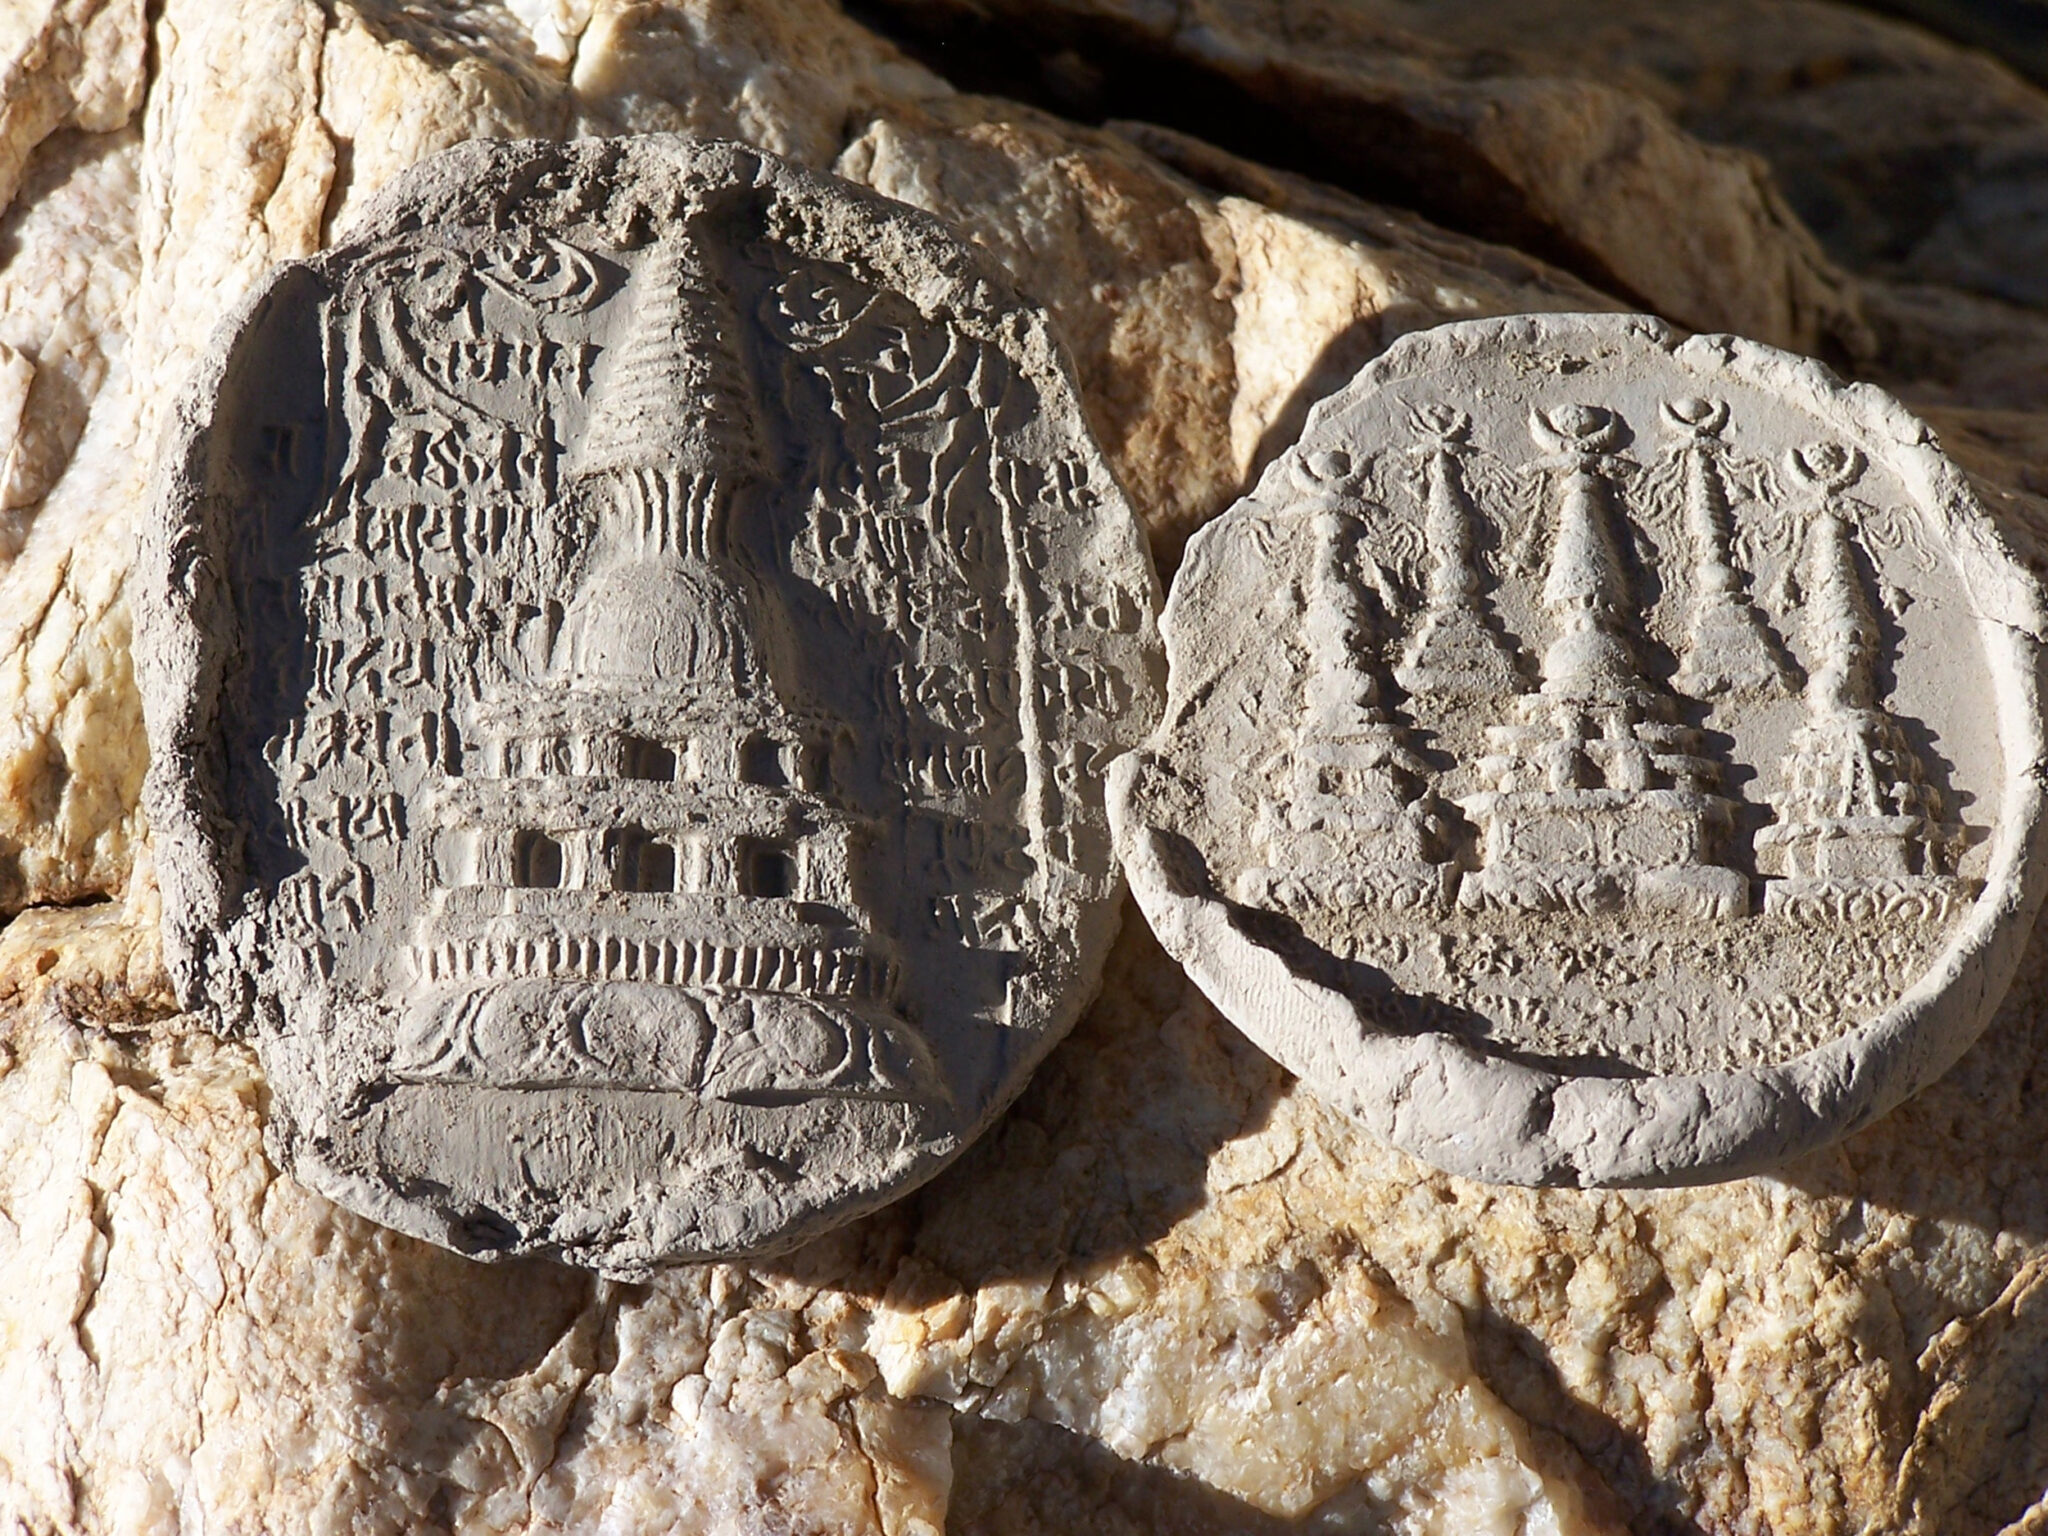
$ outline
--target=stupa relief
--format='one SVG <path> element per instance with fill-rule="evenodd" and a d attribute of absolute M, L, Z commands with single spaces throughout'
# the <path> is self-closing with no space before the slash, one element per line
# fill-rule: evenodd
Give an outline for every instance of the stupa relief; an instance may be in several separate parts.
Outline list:
<path fill-rule="evenodd" d="M 1357 581 L 1364 528 L 1340 496 L 1318 495 L 1313 500 L 1303 637 L 1309 651 L 1297 724 L 1286 747 L 1265 766 L 1274 792 L 1260 801 L 1254 840 L 1264 853 L 1264 864 L 1245 871 L 1239 883 L 1254 900 L 1269 896 L 1283 903 L 1305 900 L 1334 905 L 1376 904 L 1428 912 L 1443 907 L 1453 888 L 1440 819 L 1423 789 L 1429 768 L 1410 746 L 1408 730 L 1385 707 L 1375 664 L 1378 599 Z M 1323 471 L 1341 474 L 1349 458 L 1334 454 Z"/>
<path fill-rule="evenodd" d="M 1523 1182 L 1658 1182 L 1719 1176 L 1822 1141 L 1908 1094 L 1970 1042 L 2005 981 L 2038 894 L 2028 863 L 2039 834 L 2038 596 L 1921 426 L 1874 390 L 1844 387 L 1816 365 L 1728 337 L 1679 341 L 1642 318 L 1581 316 L 1474 322 L 1406 338 L 1313 413 L 1302 439 L 1245 499 L 1193 541 L 1167 608 L 1169 710 L 1150 743 L 1118 765 L 1111 803 L 1132 884 L 1161 938 L 1233 1020 L 1314 1086 L 1410 1149 L 1456 1171 Z"/>
<path fill-rule="evenodd" d="M 1875 916 L 1946 917 L 1977 888 L 1953 873 L 1965 846 L 1964 826 L 1944 818 L 1944 801 L 1901 722 L 1880 703 L 1877 676 L 1884 640 L 1863 571 L 1869 554 L 1861 548 L 1849 516 L 1874 510 L 1844 499 L 1866 468 L 1862 454 L 1831 441 L 1788 451 L 1785 464 L 1796 493 L 1804 496 L 1804 623 L 1814 664 L 1805 691 L 1807 715 L 1785 754 L 1772 822 L 1757 834 L 1759 865 L 1773 877 L 1765 885 L 1765 910 L 1845 921 Z"/>
<path fill-rule="evenodd" d="M 568 491 L 591 514 L 596 550 L 548 645 L 546 668 L 477 706 L 479 772 L 452 777 L 427 801 L 441 879 L 415 932 L 411 969 L 433 988 L 389 1062 L 394 1079 L 544 1087 L 579 1081 L 684 1089 L 730 1100 L 825 1092 L 943 1103 L 948 1091 L 918 1038 L 893 1016 L 895 960 L 863 901 L 866 853 L 880 827 L 834 793 L 833 758 L 851 752 L 851 732 L 818 707 L 791 706 L 793 661 L 767 662 L 791 620 L 731 549 L 726 532 L 732 505 L 766 477 L 750 435 L 736 365 L 714 325 L 709 276 L 687 230 L 658 240 L 631 285 L 626 335 L 594 366 L 586 422 L 563 467 Z"/>
<path fill-rule="evenodd" d="M 170 957 L 185 1001 L 254 1034 L 277 1096 L 279 1154 L 306 1183 L 382 1221 L 482 1255 L 539 1251 L 624 1274 L 666 1259 L 772 1250 L 875 1206 L 943 1165 L 1005 1104 L 1088 999 L 1116 914 L 1100 766 L 1142 734 L 1156 709 L 1155 582 L 1136 522 L 1094 450 L 1046 321 L 935 221 L 748 149 L 655 137 L 600 144 L 471 144 L 409 172 L 331 253 L 281 268 L 224 334 L 183 409 L 161 480 L 142 636 Z"/>
<path fill-rule="evenodd" d="M 1717 790 L 1719 766 L 1700 754 L 1699 732 L 1678 723 L 1675 698 L 1644 675 L 1629 631 L 1635 596 L 1614 539 L 1625 424 L 1615 412 L 1600 406 L 1569 404 L 1532 410 L 1529 430 L 1545 456 L 1534 462 L 1556 507 L 1539 599 L 1552 635 L 1542 653 L 1539 686 L 1514 697 L 1508 722 L 1486 726 L 1487 750 L 1475 765 L 1482 789 L 1459 802 L 1478 830 L 1477 867 L 1459 886 L 1460 905 L 1474 909 L 1616 911 L 1664 908 L 1705 919 L 1735 916 L 1748 906 L 1748 881 L 1720 860 L 1731 825 L 1731 805 Z"/>

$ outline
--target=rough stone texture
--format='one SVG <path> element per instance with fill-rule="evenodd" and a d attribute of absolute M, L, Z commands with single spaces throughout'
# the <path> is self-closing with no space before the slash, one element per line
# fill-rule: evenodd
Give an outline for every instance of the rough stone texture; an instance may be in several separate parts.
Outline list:
<path fill-rule="evenodd" d="M 1260 0 L 1126 7 L 1085 0 L 877 0 L 879 10 L 958 78 L 1060 104 L 1081 115 L 1146 116 L 1270 162 L 1392 196 L 1464 231 L 1523 244 L 1680 322 L 1813 352 L 1894 384 L 1942 384 L 1962 404 L 2020 409 L 2040 397 L 2042 349 L 2039 166 L 2048 134 L 2048 98 L 1992 59 L 1843 5 L 1794 0 L 1704 0 L 1687 6 L 1587 6 L 1576 0 L 1363 0 L 1284 7 Z M 1651 231 L 1644 210 L 1658 205 L 1695 211 Z M 1803 226 L 1861 280 L 1846 285 Z M 1760 154 L 1770 178 L 1748 187 Z M 1704 194 L 1712 232 L 1698 227 Z"/>
<path fill-rule="evenodd" d="M 2013 76 L 2002 48 L 1979 53 L 1949 46 L 1909 26 L 1819 3 L 1729 0 L 1659 10 L 1631 7 L 1594 15 L 1569 3 L 1464 2 L 1424 8 L 1419 23 L 1431 39 L 1571 77 L 1620 84 L 1660 104 L 1685 130 L 1764 156 L 1790 205 L 1836 259 L 1860 272 L 1906 282 L 1936 282 L 2036 307 L 2048 294 L 2043 258 L 2048 219 L 2039 188 L 2048 135 L 2038 90 Z M 1374 9 L 1385 17 L 1415 11 L 1390 5 Z"/>
<path fill-rule="evenodd" d="M 1219 1020 L 1129 914 L 1101 1001 L 988 1141 L 914 1200 L 775 1264 L 697 1268 L 614 1288 L 534 1262 L 485 1269 L 357 1222 L 280 1178 L 259 1151 L 265 1091 L 242 1046 L 210 1044 L 167 1010 L 135 795 L 143 766 L 121 591 L 147 438 L 209 328 L 275 257 L 311 252 L 398 167 L 467 135 L 702 125 L 832 166 L 968 223 L 1056 313 L 1074 350 L 1091 419 L 1166 559 L 1286 444 L 1309 407 L 1403 330 L 1482 314 L 1603 307 L 1573 244 L 1535 227 L 1522 255 L 1380 205 L 1400 184 L 1368 173 L 1384 120 L 1336 112 L 1315 131 L 1233 137 L 1244 101 L 1161 71 L 1171 90 L 1139 94 L 1112 54 L 1010 41 L 1035 107 L 963 93 L 824 5 L 166 3 L 151 9 L 148 95 L 125 129 L 59 130 L 32 157 L 5 227 L 77 228 L 76 246 L 7 241 L 0 283 L 43 269 L 135 288 L 89 329 L 108 364 L 68 469 L 9 525 L 25 540 L 0 579 L 0 905 L 116 895 L 92 908 L 30 910 L 0 931 L 8 1071 L 1 1136 L 0 1525 L 50 1531 L 606 1529 L 743 1531 L 1258 1532 L 1317 1527 L 1369 1531 L 1913 1532 L 1973 1536 L 2040 1526 L 2048 1447 L 2037 1421 L 2048 1228 L 2047 951 L 2039 945 L 1981 1045 L 1929 1092 L 1837 1148 L 1760 1178 L 1680 1194 L 1496 1190 L 1429 1173 L 1324 1108 Z M 2045 533 L 2038 381 L 2048 374 L 2040 315 L 1977 293 L 1841 269 L 1795 229 L 1775 261 L 1700 277 L 1751 315 L 1792 317 L 1934 419 L 2011 537 Z M 1970 79 L 1986 65 L 1845 9 L 1811 5 L 1813 71 L 1776 72 L 1767 30 L 1673 24 L 1696 8 L 1599 7 L 1658 43 L 1666 67 L 1797 118 L 1860 37 Z M 1735 251 L 1770 242 L 1786 201 L 1668 125 L 1645 140 L 1704 168 L 1689 181 L 1634 177 L 1639 222 Z M 1500 229 L 1501 181 L 1447 179 L 1431 190 L 1438 225 Z M 1492 90 L 1571 105 L 1557 66 L 1499 59 Z M 1588 120 L 1688 112 L 1604 79 Z M 43 335 L 48 312 L 9 303 L 0 342 Z M 1753 48 L 1759 67 L 1717 75 L 1707 46 Z M 1998 98 L 2047 121 L 2045 100 L 1999 76 Z M 1467 105 L 1445 117 L 1450 165 L 1485 162 L 1458 145 Z M 958 84 L 983 78 L 959 47 L 932 55 Z M 1585 228 L 1622 217 L 1594 178 Z M 1485 61 L 1449 46 L 1445 72 L 1473 74 Z"/>
<path fill-rule="evenodd" d="M 1684 1184 L 1772 1167 L 1871 1120 L 1950 1066 L 1989 1020 L 2040 905 L 2043 599 L 1922 424 L 1873 387 L 1848 388 L 1812 361 L 1725 335 L 1680 339 L 1645 316 L 1536 316 L 1453 324 L 1401 339 L 1312 411 L 1305 431 L 1244 498 L 1192 539 L 1161 623 L 1171 670 L 1166 718 L 1141 750 L 1112 767 L 1111 811 L 1133 891 L 1157 934 L 1235 1025 L 1394 1144 L 1455 1173 L 1519 1183 Z"/>
<path fill-rule="evenodd" d="M 881 0 L 880 9 L 923 38 L 969 55 L 991 81 L 1019 85 L 1043 56 L 1059 92 L 1061 64 L 1084 75 L 1084 107 L 1163 120 L 1334 178 L 1371 186 L 1476 233 L 1543 251 L 1595 281 L 1695 329 L 1724 330 L 1802 351 L 1868 349 L 1858 298 L 1785 203 L 1759 161 L 1693 140 L 1643 95 L 1557 67 L 1540 52 L 1516 61 L 1465 42 L 1460 20 L 1429 6 L 1210 0 L 1152 6 L 1099 5 L 1093 0 Z M 1670 222 L 1655 211 L 1664 207 L 1713 208 L 1711 219 Z M 1499 6 L 1501 31 L 1515 27 L 1506 4 Z"/>
<path fill-rule="evenodd" d="M 43 141 L 62 128 L 101 133 L 125 126 L 139 105 L 144 87 L 145 19 L 140 0 L 29 0 L 0 19 L 0 208 L 11 202 L 21 186 L 28 159 Z"/>

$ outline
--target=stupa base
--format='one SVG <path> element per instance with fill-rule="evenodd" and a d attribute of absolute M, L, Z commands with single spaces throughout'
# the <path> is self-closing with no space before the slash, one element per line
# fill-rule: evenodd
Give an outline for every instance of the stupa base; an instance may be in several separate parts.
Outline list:
<path fill-rule="evenodd" d="M 1513 862 L 1493 865 L 1466 876 L 1458 890 L 1458 905 L 1465 910 L 1546 913 L 1569 912 L 1594 915 L 1622 912 L 1721 921 L 1742 917 L 1752 909 L 1749 881 L 1738 871 L 1704 864 L 1649 868 Z"/>
<path fill-rule="evenodd" d="M 1452 910 L 1459 871 L 1453 864 L 1390 860 L 1349 862 L 1288 867 L 1257 867 L 1244 871 L 1237 882 L 1237 898 L 1248 905 L 1291 911 L 1330 910 L 1386 913 L 1442 914 Z"/>
<path fill-rule="evenodd" d="M 1798 877 L 1768 880 L 1764 887 L 1764 913 L 1807 922 L 1865 922 L 1874 920 L 1945 921 L 1965 908 L 1976 897 L 1982 882 L 1950 876 L 1883 876 L 1842 878 Z"/>

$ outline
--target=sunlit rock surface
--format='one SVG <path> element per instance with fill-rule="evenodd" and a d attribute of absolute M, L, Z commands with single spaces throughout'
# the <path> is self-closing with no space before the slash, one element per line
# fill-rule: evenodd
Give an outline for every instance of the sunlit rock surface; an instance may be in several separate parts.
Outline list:
<path fill-rule="evenodd" d="M 1692 1192 L 1525 1192 L 1470 1185 L 1419 1168 L 1322 1108 L 1217 1018 L 1131 919 L 1098 1004 L 986 1143 L 909 1201 L 785 1260 L 682 1269 L 635 1288 L 536 1263 L 483 1267 L 367 1226 L 281 1179 L 263 1155 L 264 1089 L 249 1053 L 175 1014 L 157 958 L 124 589 L 131 533 L 164 404 L 217 321 L 272 261 L 317 249 L 404 165 L 464 137 L 680 129 L 746 138 L 947 216 L 996 253 L 1063 324 L 1095 425 L 1166 563 L 1288 441 L 1311 403 L 1404 330 L 1494 312 L 1638 305 L 1820 352 L 1923 403 L 2021 546 L 2048 535 L 2048 342 L 2024 172 L 2048 99 L 1984 59 L 1843 7 L 1720 0 L 1689 7 L 1514 5 L 984 4 L 970 26 L 935 0 L 888 0 L 865 11 L 893 40 L 818 0 L 315 4 L 308 0 L 34 1 L 0 17 L 0 914 L 0 1115 L 0 1532 L 428 1531 L 1137 1533 L 2022 1532 L 2048 1522 L 2048 1160 L 2046 948 L 1980 1046 L 1935 1090 L 1838 1149 L 1771 1177 Z"/>

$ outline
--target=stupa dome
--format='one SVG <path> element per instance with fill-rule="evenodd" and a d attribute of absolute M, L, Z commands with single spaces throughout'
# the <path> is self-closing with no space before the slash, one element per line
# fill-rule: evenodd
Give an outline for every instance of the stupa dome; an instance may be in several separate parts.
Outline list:
<path fill-rule="evenodd" d="M 600 571 L 585 583 L 567 614 L 556 652 L 558 665 L 570 673 L 619 680 L 719 688 L 737 693 L 753 692 L 761 673 L 743 596 L 722 573 L 702 563 L 665 559 L 622 563 Z"/>

